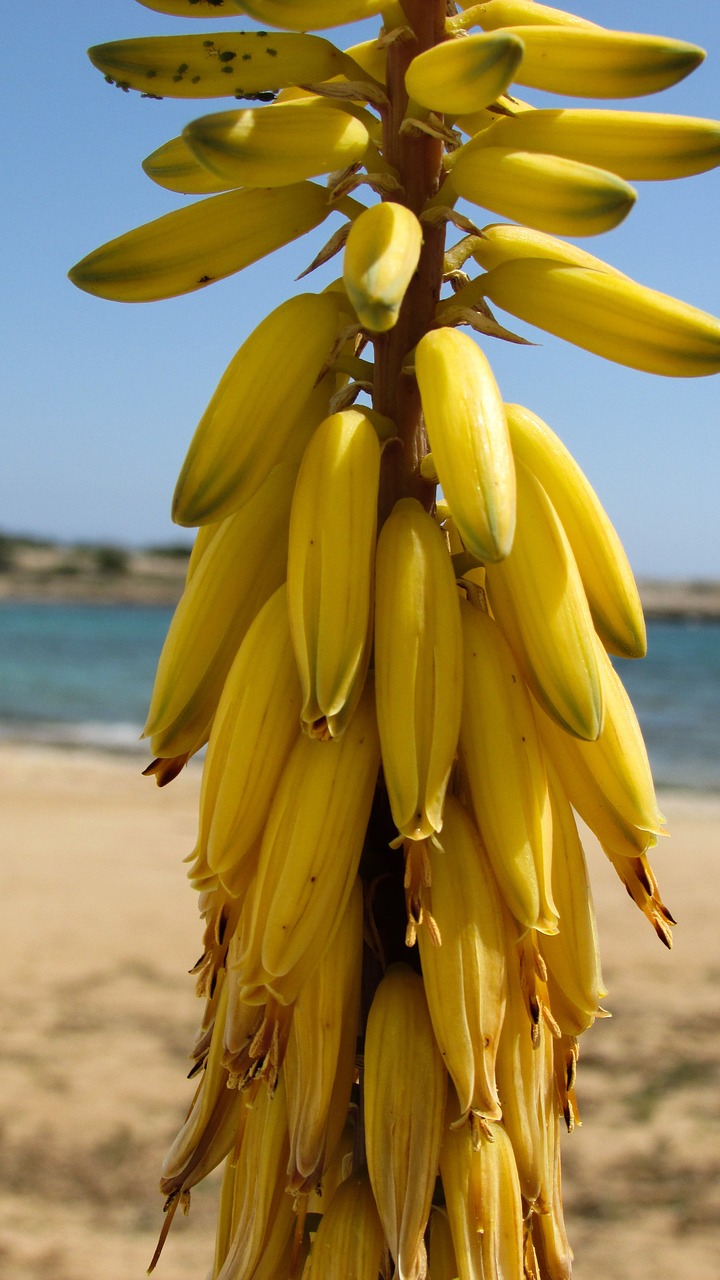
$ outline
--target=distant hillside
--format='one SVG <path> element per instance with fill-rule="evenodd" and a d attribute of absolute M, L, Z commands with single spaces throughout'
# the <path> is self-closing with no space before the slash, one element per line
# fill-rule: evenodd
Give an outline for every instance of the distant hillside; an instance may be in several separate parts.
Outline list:
<path fill-rule="evenodd" d="M 179 543 L 136 550 L 112 544 L 67 545 L 32 537 L 0 535 L 0 598 L 152 605 L 175 605 L 183 589 L 190 550 Z M 712 620 L 720 619 L 720 581 L 708 580 L 684 581 L 639 580 L 639 587 L 647 618 Z"/>
<path fill-rule="evenodd" d="M 189 555 L 189 549 L 180 545 L 160 546 L 139 550 L 108 543 L 69 545 L 31 537 L 0 535 L 0 598 L 111 602 L 147 604 L 175 604 L 183 588 Z"/>

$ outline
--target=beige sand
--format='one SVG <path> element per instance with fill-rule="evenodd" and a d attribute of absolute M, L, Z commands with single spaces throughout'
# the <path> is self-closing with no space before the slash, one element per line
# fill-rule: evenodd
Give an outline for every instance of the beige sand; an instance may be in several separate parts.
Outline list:
<path fill-rule="evenodd" d="M 199 1007 L 186 973 L 196 958 L 200 940 L 193 895 L 184 880 L 182 858 L 193 848 L 199 773 L 191 769 L 163 792 L 139 777 L 137 761 L 3 746 L 0 752 L 2 807 L 2 923 L 4 946 L 0 1177 L 0 1275 L 13 1280 L 127 1280 L 144 1275 L 161 1219 L 156 1183 L 161 1157 L 192 1093 L 183 1073 Z M 715 917 L 720 896 L 720 798 L 663 796 L 673 835 L 654 860 L 666 900 L 680 921 L 672 956 L 661 946 L 598 851 L 590 850 L 612 1021 L 601 1021 L 583 1037 L 579 1089 L 584 1125 L 565 1141 L 565 1195 L 578 1280 L 645 1280 L 665 1274 L 676 1280 L 716 1280 L 720 1273 L 720 965 Z M 213 1187 L 194 1193 L 190 1219 L 176 1222 L 157 1274 L 161 1280 L 204 1280 L 212 1254 Z"/>

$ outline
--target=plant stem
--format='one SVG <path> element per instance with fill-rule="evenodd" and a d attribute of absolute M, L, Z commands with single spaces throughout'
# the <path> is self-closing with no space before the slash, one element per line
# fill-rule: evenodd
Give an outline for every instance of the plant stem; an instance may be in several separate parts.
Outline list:
<path fill-rule="evenodd" d="M 384 519 L 399 496 L 414 496 L 429 510 L 434 503 L 435 485 L 420 476 L 420 463 L 428 449 L 416 379 L 402 370 L 408 354 L 432 324 L 442 281 L 445 228 L 424 227 L 423 247 L 418 268 L 405 297 L 397 324 L 393 329 L 375 339 L 375 376 L 373 396 L 375 408 L 396 422 L 400 445 L 386 449 L 381 487 L 380 517 Z M 389 106 L 383 121 L 383 148 L 385 157 L 398 172 L 404 193 L 395 197 L 419 215 L 428 200 L 436 193 L 441 177 L 442 143 L 431 135 L 401 131 L 408 103 L 404 80 L 406 69 L 414 56 L 444 40 L 445 0 L 405 0 L 404 10 L 415 37 L 395 40 L 388 48 L 387 83 Z"/>

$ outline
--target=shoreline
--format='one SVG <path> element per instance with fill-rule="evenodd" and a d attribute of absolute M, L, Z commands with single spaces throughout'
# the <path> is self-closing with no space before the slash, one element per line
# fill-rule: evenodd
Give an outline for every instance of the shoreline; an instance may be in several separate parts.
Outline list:
<path fill-rule="evenodd" d="M 0 605 L 72 605 L 105 607 L 174 608 L 182 592 L 185 574 L 184 566 L 171 562 L 163 573 L 129 572 L 119 575 L 80 574 L 51 576 L 9 572 L 0 575 Z M 648 621 L 711 623 L 720 621 L 720 581 L 708 580 L 675 581 L 671 580 L 639 579 L 638 586 L 645 616 Z"/>
<path fill-rule="evenodd" d="M 20 761 L 21 757 L 39 764 L 73 760 L 78 766 L 91 768 L 95 765 L 115 767 L 128 778 L 139 776 L 152 758 L 150 751 L 144 749 L 142 739 L 134 746 L 112 743 L 73 741 L 45 741 L 40 739 L 0 736 L 0 770 L 8 759 Z M 670 803 L 676 800 L 681 803 L 698 801 L 720 806 L 720 787 L 682 785 L 656 782 L 656 793 Z M 205 747 L 187 762 L 179 776 L 188 775 L 199 780 L 204 762 Z"/>

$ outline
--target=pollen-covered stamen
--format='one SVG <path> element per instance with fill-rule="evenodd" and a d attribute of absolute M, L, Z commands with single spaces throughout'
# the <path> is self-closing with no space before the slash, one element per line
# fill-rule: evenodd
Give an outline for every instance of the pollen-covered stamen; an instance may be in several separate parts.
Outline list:
<path fill-rule="evenodd" d="M 322 716 L 304 726 L 306 731 L 310 737 L 323 742 L 328 742 L 332 740 L 332 735 L 328 727 L 327 717 Z"/>
<path fill-rule="evenodd" d="M 284 1059 L 293 1018 L 293 1006 L 282 1005 L 272 995 L 266 1003 L 261 1023 L 247 1050 L 247 1067 L 242 1080 L 243 1088 L 252 1081 L 264 1080 L 272 1094 L 277 1086 L 278 1075 Z"/>
<path fill-rule="evenodd" d="M 199 997 L 207 1000 L 209 1005 L 203 1025 L 207 1025 L 214 1015 L 211 1004 L 218 996 L 218 978 L 225 971 L 228 948 L 237 925 L 241 903 L 228 897 L 218 889 L 207 893 L 201 900 L 201 908 L 205 921 L 205 927 L 203 937 L 204 951 L 191 971 L 196 977 L 196 992 Z"/>
<path fill-rule="evenodd" d="M 146 1273 L 150 1276 L 154 1271 L 160 1258 L 176 1212 L 180 1204 L 182 1197 L 180 1191 L 175 1191 L 167 1197 L 163 1206 L 164 1219 L 154 1252 Z"/>
<path fill-rule="evenodd" d="M 531 1026 L 531 1034 L 533 1045 L 538 1046 L 540 1039 L 540 1025 L 541 1021 L 547 1026 L 553 1038 L 558 1038 L 562 1035 L 558 1024 L 552 1013 L 547 985 L 548 974 L 547 967 L 539 949 L 537 932 L 532 929 L 526 931 L 517 944 L 519 960 L 521 986 Z"/>
<path fill-rule="evenodd" d="M 239 1046 L 232 1052 L 226 1051 L 223 1057 L 223 1064 L 228 1072 L 227 1088 L 248 1091 L 250 1097 L 254 1096 L 262 1082 L 272 1091 L 277 1085 L 278 1073 L 286 1047 L 287 1035 L 282 1036 L 279 1025 L 266 1005 L 258 1008 L 258 1019 L 243 1044 Z"/>
<path fill-rule="evenodd" d="M 671 928 L 677 922 L 661 900 L 657 880 L 649 865 L 646 854 L 640 854 L 636 859 L 616 855 L 609 849 L 604 850 L 615 868 L 629 895 L 650 922 L 661 941 L 668 949 L 672 949 L 673 939 Z"/>
<path fill-rule="evenodd" d="M 403 844 L 405 863 L 404 883 L 407 913 L 406 945 L 411 948 L 416 943 L 418 930 L 422 925 L 426 928 L 434 945 L 441 945 L 441 936 L 431 911 L 431 870 L 426 841 L 404 839 Z"/>
<path fill-rule="evenodd" d="M 480 1150 L 483 1137 L 489 1141 L 494 1141 L 495 1130 L 490 1122 L 477 1112 L 471 1110 L 467 1118 L 472 1144 L 474 1150 Z"/>
<path fill-rule="evenodd" d="M 579 1051 L 577 1037 L 564 1035 L 554 1040 L 553 1045 L 555 1084 L 562 1113 L 568 1132 L 572 1132 L 575 1126 L 581 1124 L 576 1095 L 577 1066 Z"/>

